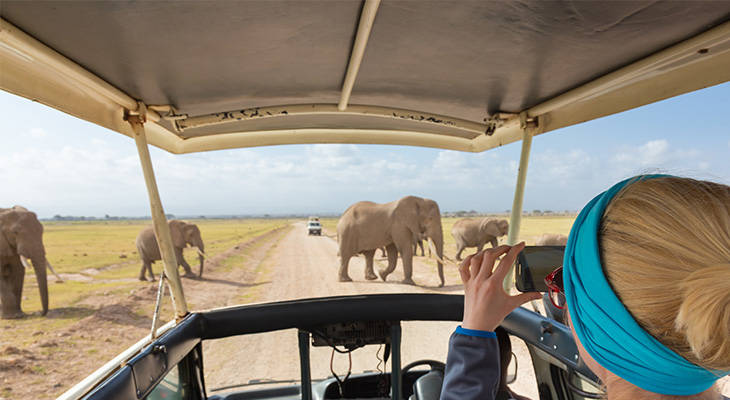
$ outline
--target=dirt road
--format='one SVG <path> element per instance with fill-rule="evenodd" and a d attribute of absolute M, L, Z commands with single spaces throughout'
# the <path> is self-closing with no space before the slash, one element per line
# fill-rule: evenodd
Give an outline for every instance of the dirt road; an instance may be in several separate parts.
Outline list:
<path fill-rule="evenodd" d="M 276 250 L 271 256 L 264 281 L 268 282 L 257 300 L 261 302 L 316 297 L 370 293 L 388 293 L 459 292 L 461 288 L 453 274 L 449 274 L 445 288 L 437 288 L 438 278 L 434 262 L 426 262 L 423 257 L 416 257 L 413 280 L 420 286 L 403 285 L 398 282 L 403 279 L 402 267 L 388 277 L 388 282 L 364 280 L 365 259 L 361 257 L 351 259 L 350 272 L 353 282 L 339 282 L 337 273 L 339 266 L 337 242 L 328 236 L 308 236 L 305 223 L 296 223 L 293 229 L 278 244 Z M 207 375 L 206 384 L 209 389 L 244 383 L 256 379 L 288 380 L 299 378 L 299 367 L 297 359 L 297 334 L 295 330 L 267 334 L 224 339 L 206 343 L 204 350 Z M 404 333 L 403 358 L 404 363 L 424 358 L 445 359 L 446 340 L 455 327 L 457 323 L 430 323 L 428 329 L 424 329 L 422 323 L 408 323 L 403 326 Z M 322 378 L 331 375 L 329 367 L 332 349 L 318 347 L 311 350 L 312 378 Z M 354 352 L 352 356 L 353 372 L 377 369 L 378 361 L 376 354 L 378 347 L 370 346 Z M 334 368 L 338 375 L 343 375 L 347 372 L 348 356 L 340 354 L 334 354 Z M 243 369 L 241 359 L 247 360 Z"/>
<path fill-rule="evenodd" d="M 364 280 L 365 259 L 361 257 L 351 259 L 349 273 L 354 282 L 339 282 L 337 273 L 339 266 L 337 242 L 328 236 L 307 236 L 305 223 L 296 223 L 293 229 L 280 240 L 268 263 L 267 272 L 262 278 L 266 283 L 257 300 L 263 302 L 289 299 L 370 293 L 464 293 L 455 266 L 446 266 L 446 287 L 438 288 L 439 282 L 435 262 L 427 257 L 414 257 L 414 279 L 417 286 L 399 284 L 403 276 L 400 260 L 396 272 L 390 275 L 387 282 Z M 210 393 L 219 393 L 215 389 L 263 379 L 276 380 L 295 380 L 299 378 L 298 352 L 296 330 L 218 340 L 205 343 L 204 354 L 207 387 Z M 419 359 L 445 360 L 448 338 L 458 323 L 454 322 L 404 322 L 403 327 L 403 339 L 402 354 L 403 365 Z M 373 345 L 355 351 L 352 355 L 352 372 L 376 371 L 379 363 L 377 352 L 382 358 L 382 350 Z M 311 349 L 312 378 L 322 378 L 333 375 L 330 369 L 331 349 L 319 347 Z M 349 362 L 347 355 L 334 353 L 334 371 L 340 376 L 346 374 Z M 376 263 L 375 270 L 385 267 L 384 260 Z M 537 393 L 521 392 L 537 398 Z"/>

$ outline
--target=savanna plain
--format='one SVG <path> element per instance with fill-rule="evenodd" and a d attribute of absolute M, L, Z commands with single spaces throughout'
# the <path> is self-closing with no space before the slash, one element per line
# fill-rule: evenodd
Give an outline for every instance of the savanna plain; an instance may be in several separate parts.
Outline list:
<path fill-rule="evenodd" d="M 55 398 L 149 333 L 159 283 L 138 280 L 141 264 L 134 242 L 138 233 L 150 221 L 95 221 L 91 222 L 44 222 L 44 242 L 48 259 L 64 282 L 49 273 L 49 313 L 44 317 L 40 315 L 40 301 L 34 274 L 27 272 L 22 304 L 26 317 L 15 320 L 0 320 L 0 399 Z M 400 284 L 403 278 L 401 261 L 387 282 L 365 280 L 363 274 L 364 259 L 359 257 L 350 261 L 350 272 L 353 282 L 342 283 L 337 280 L 338 266 L 336 230 L 337 218 L 322 218 L 323 236 L 307 236 L 305 220 L 265 219 L 218 220 L 205 219 L 189 221 L 199 226 L 208 256 L 202 278 L 182 279 L 189 310 L 200 310 L 239 304 L 358 293 L 464 293 L 456 265 L 445 265 L 446 285 L 439 289 L 435 260 L 420 255 L 414 259 L 414 286 Z M 284 337 L 271 342 L 216 341 L 204 344 L 206 383 L 208 389 L 238 384 L 249 379 L 282 379 L 279 373 L 296 377 L 298 366 L 295 362 L 283 372 L 259 369 L 257 357 L 274 357 L 276 351 L 289 352 L 283 342 L 296 346 L 295 335 L 291 341 Z M 575 216 L 528 216 L 523 219 L 520 239 L 531 245 L 541 233 L 568 233 Z M 450 232 L 458 218 L 442 218 L 446 256 L 454 259 L 456 246 Z M 439 344 L 444 351 L 453 323 L 426 340 Z M 172 319 L 174 314 L 167 291 L 161 312 L 163 323 Z M 185 252 L 186 260 L 197 273 L 198 253 L 189 247 Z M 250 378 L 242 375 L 239 370 L 242 360 L 253 366 Z M 330 354 L 323 355 L 321 363 L 314 352 L 313 364 L 328 364 Z M 158 262 L 152 265 L 157 277 L 163 266 Z M 376 270 L 387 262 L 376 259 Z M 329 369 L 312 372 L 327 376 Z"/>

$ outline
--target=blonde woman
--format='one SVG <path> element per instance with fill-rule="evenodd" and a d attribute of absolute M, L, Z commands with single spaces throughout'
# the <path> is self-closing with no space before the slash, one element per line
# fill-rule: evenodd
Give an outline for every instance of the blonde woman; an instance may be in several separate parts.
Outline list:
<path fill-rule="evenodd" d="M 595 198 L 581 211 L 570 233 L 562 269 L 550 277 L 551 295 L 565 296 L 569 322 L 582 357 L 604 384 L 608 400 L 646 399 L 651 400 L 724 400 L 714 382 L 730 372 L 730 187 L 721 184 L 663 175 L 643 175 L 620 182 Z M 502 246 L 467 257 L 459 268 L 465 288 L 464 322 L 451 337 L 441 400 L 494 399 L 499 378 L 498 347 L 493 332 L 511 310 L 539 295 L 529 293 L 511 296 L 504 292 L 501 282 L 525 243 L 514 246 Z M 505 256 L 493 271 L 494 264 L 501 255 Z"/>

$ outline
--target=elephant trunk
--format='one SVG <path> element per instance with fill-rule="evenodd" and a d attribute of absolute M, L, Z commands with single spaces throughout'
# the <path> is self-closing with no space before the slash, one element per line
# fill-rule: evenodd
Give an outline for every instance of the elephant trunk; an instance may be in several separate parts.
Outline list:
<path fill-rule="evenodd" d="M 42 314 L 40 314 L 44 316 L 48 313 L 49 300 L 47 278 L 47 270 L 46 272 L 47 264 L 45 255 L 30 258 L 34 269 L 40 294 L 42 307 Z"/>

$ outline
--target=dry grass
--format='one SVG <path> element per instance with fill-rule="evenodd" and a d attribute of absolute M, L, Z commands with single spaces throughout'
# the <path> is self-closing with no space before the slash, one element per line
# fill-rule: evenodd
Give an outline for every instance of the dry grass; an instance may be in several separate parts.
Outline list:
<path fill-rule="evenodd" d="M 28 317 L 15 321 L 0 320 L 0 327 L 24 325 L 27 331 L 54 329 L 70 325 L 93 313 L 93 307 L 84 304 L 86 299 L 97 295 L 122 296 L 150 285 L 137 279 L 141 265 L 134 242 L 139 231 L 149 225 L 151 221 L 95 221 L 91 222 L 44 222 L 44 243 L 48 259 L 55 271 L 65 277 L 66 283 L 56 283 L 55 279 L 49 272 L 49 307 L 53 312 L 63 314 L 51 319 L 53 327 L 48 327 L 48 319 L 39 316 L 40 302 L 35 275 L 27 271 L 24 288 L 22 306 Z M 275 229 L 287 226 L 289 222 L 285 220 L 269 219 L 244 219 L 238 220 L 190 220 L 199 226 L 209 257 L 214 257 L 239 243 L 247 241 Z M 185 252 L 185 259 L 197 273 L 198 253 L 189 247 Z M 163 267 L 158 261 L 152 266 L 156 276 Z"/>

